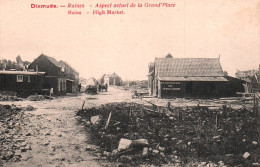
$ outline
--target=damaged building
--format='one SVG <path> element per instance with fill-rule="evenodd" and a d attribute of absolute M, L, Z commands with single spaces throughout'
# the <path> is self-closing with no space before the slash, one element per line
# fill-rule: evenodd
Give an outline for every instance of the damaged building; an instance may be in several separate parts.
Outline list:
<path fill-rule="evenodd" d="M 156 97 L 161 98 L 184 97 L 214 97 L 235 96 L 237 91 L 238 92 L 244 91 L 243 84 L 244 82 L 240 80 L 225 76 L 221 66 L 219 58 L 174 58 L 170 53 L 164 58 L 155 58 L 154 62 L 149 64 L 148 85 L 149 94 Z"/>
<path fill-rule="evenodd" d="M 237 70 L 236 74 L 235 72 L 236 78 L 246 81 L 248 83 L 246 87 L 247 87 L 249 93 L 253 93 L 260 92 L 260 64 L 258 70 L 253 70 L 241 71 Z"/>
<path fill-rule="evenodd" d="M 28 67 L 29 70 L 36 71 L 40 71 L 45 72 L 45 76 L 43 84 L 43 88 L 48 89 L 53 88 L 53 93 L 56 95 L 63 95 L 67 93 L 69 90 L 69 94 L 70 93 L 76 90 L 76 87 L 78 83 L 78 72 L 77 72 L 73 69 L 66 63 L 62 61 L 58 62 L 55 58 L 47 56 L 43 54 L 42 54 L 32 62 Z"/>

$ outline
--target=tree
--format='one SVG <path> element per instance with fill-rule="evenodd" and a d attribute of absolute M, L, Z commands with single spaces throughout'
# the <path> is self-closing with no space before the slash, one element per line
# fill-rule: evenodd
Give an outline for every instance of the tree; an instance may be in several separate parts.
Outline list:
<path fill-rule="evenodd" d="M 2 62 L 2 64 L 7 64 L 7 60 L 5 59 L 3 59 Z"/>
<path fill-rule="evenodd" d="M 17 65 L 18 64 L 19 64 L 23 62 L 20 55 L 19 54 L 16 58 Z"/>

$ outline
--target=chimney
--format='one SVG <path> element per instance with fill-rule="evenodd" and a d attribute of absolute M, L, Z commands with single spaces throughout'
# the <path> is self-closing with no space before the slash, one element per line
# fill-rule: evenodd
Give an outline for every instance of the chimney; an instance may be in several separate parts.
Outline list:
<path fill-rule="evenodd" d="M 36 71 L 38 75 L 38 63 L 36 63 Z"/>

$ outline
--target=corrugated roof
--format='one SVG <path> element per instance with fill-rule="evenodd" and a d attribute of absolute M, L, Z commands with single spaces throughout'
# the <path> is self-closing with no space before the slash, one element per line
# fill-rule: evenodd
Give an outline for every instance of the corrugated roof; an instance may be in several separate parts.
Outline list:
<path fill-rule="evenodd" d="M 220 62 L 218 58 L 174 58 L 168 59 L 170 58 L 156 58 L 155 61 L 155 75 L 161 77 L 219 77 L 224 76 L 224 73 L 221 67 Z"/>
<path fill-rule="evenodd" d="M 159 80 L 162 81 L 207 81 L 214 82 L 225 81 L 229 81 L 224 77 L 159 77 Z"/>

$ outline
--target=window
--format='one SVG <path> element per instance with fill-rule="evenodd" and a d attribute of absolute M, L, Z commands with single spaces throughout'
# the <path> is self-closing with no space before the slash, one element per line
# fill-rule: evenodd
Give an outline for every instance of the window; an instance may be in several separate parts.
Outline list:
<path fill-rule="evenodd" d="M 30 76 L 28 76 L 27 82 L 30 82 Z"/>
<path fill-rule="evenodd" d="M 17 82 L 23 82 L 23 76 L 21 75 L 17 75 Z"/>

